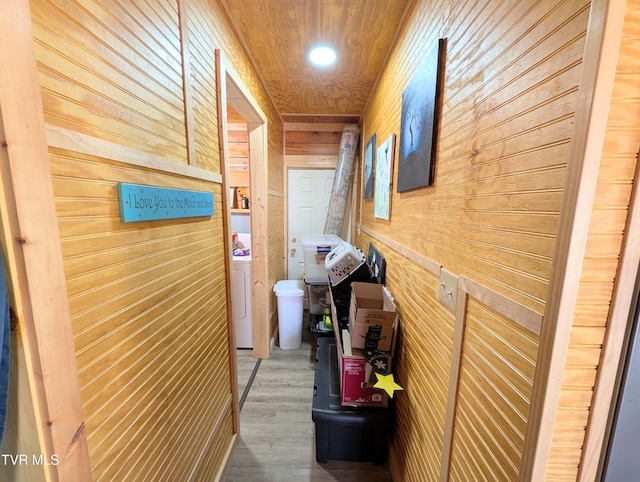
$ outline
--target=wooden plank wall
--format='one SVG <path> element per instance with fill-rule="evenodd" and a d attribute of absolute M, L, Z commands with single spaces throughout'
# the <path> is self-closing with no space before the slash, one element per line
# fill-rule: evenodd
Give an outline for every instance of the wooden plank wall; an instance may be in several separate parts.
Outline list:
<path fill-rule="evenodd" d="M 229 185 L 235 187 L 235 198 L 233 208 L 240 209 L 242 195 L 246 195 L 249 199 L 251 198 L 250 187 L 249 145 L 248 138 L 247 123 L 234 122 L 228 124 L 229 159 L 230 163 L 229 172 L 230 174 Z"/>
<path fill-rule="evenodd" d="M 67 2 L 31 1 L 34 36 L 46 121 L 51 135 L 50 154 L 84 413 L 94 480 L 159 479 L 184 480 L 192 476 L 201 481 L 221 478 L 235 441 L 230 354 L 224 263 L 225 253 L 216 91 L 215 48 L 222 48 L 269 117 L 269 185 L 282 185 L 282 125 L 218 3 L 203 0 L 163 1 L 149 3 L 78 0 Z M 214 217 L 125 224 L 119 221 L 116 185 L 121 181 L 214 192 Z M 270 260 L 271 284 L 282 277 L 282 223 L 275 228 Z M 274 219 L 282 221 L 283 202 L 273 201 Z"/>
<path fill-rule="evenodd" d="M 345 125 L 352 123 L 357 125 L 358 119 L 352 119 L 352 122 L 338 121 L 340 119 L 331 119 L 337 122 L 318 122 L 318 117 L 312 122 L 286 122 L 285 127 L 285 154 L 287 158 L 287 163 L 302 167 L 306 164 L 310 167 L 316 166 L 325 158 L 335 158 L 339 153 L 342 134 Z"/>
<path fill-rule="evenodd" d="M 268 333 L 270 334 L 271 346 L 273 346 L 278 331 L 277 308 L 277 301 L 273 289 L 278 280 L 287 279 L 287 270 L 286 259 L 284 254 L 286 245 L 284 241 L 287 233 L 283 233 L 283 226 L 285 226 L 285 195 L 283 190 L 275 191 L 270 190 L 268 198 L 270 215 L 268 216 L 267 223 L 269 254 L 268 259 L 269 297 L 270 295 Z M 280 248 L 277 252 L 275 248 Z"/>
<path fill-rule="evenodd" d="M 627 2 L 627 7 L 621 45 L 596 189 L 594 208 L 591 219 L 575 314 L 572 325 L 567 358 L 546 479 L 550 481 L 575 480 L 581 460 L 593 466 L 598 460 L 585 460 L 582 451 L 585 440 L 585 427 L 595 418 L 606 419 L 607 413 L 590 414 L 596 377 L 601 363 L 601 349 L 607 333 L 611 306 L 633 184 L 636 173 L 640 143 L 640 69 L 638 65 L 640 30 L 640 1 L 632 0 Z M 585 472 L 583 480 L 592 480 L 593 472 Z"/>
<path fill-rule="evenodd" d="M 402 93 L 420 61 L 437 45 L 438 38 L 447 38 L 443 107 L 434 186 L 396 194 L 397 148 L 394 163 L 390 222 L 374 218 L 372 200 L 358 200 L 360 230 L 355 243 L 364 250 L 371 240 L 388 260 L 387 283 L 396 298 L 402 321 L 396 368 L 398 382 L 406 388 L 396 399 L 397 428 L 393 440 L 391 462 L 395 480 L 437 480 L 441 473 L 444 435 L 452 429 L 447 413 L 453 413 L 452 451 L 441 480 L 467 480 L 479 475 L 474 469 L 486 463 L 487 480 L 517 480 L 540 333 L 523 334 L 519 326 L 493 314 L 494 306 L 483 307 L 470 296 L 467 327 L 460 347 L 454 347 L 453 334 L 459 312 L 453 313 L 438 301 L 438 271 L 439 265 L 540 316 L 544 309 L 571 136 L 589 7 L 586 1 L 516 5 L 493 1 L 441 3 L 429 0 L 416 0 L 364 114 L 362 140 L 364 145 L 375 132 L 379 146 L 392 133 L 399 134 Z M 453 350 L 461 350 L 459 404 L 447 409 Z M 504 404 L 504 410 L 485 419 L 481 410 L 471 414 L 464 404 L 471 400 Z M 472 442 L 474 449 L 499 450 L 481 462 L 473 451 L 463 450 L 460 441 Z M 480 385 L 470 377 L 481 366 L 484 378 Z M 492 345 L 498 336 L 509 342 Z M 501 390 L 510 385 L 518 390 Z"/>
<path fill-rule="evenodd" d="M 450 310 L 438 300 L 438 276 L 423 266 L 408 259 L 395 249 L 362 231 L 361 235 L 357 237 L 357 245 L 366 248 L 371 241 L 380 251 L 387 261 L 386 284 L 395 298 L 401 314 L 399 335 L 394 360 L 394 377 L 405 390 L 401 393 L 396 392 L 395 400 L 396 430 L 393 436 L 391 462 L 395 481 L 405 481 L 438 480 L 440 470 L 448 394 L 449 380 L 452 357 L 455 319 Z"/>
<path fill-rule="evenodd" d="M 189 159 L 190 163 L 212 172 L 221 173 L 220 156 L 220 142 L 218 136 L 218 127 L 220 122 L 216 114 L 217 94 L 216 96 L 217 81 L 215 74 L 215 51 L 220 45 L 212 34 L 218 30 L 218 18 L 211 13 L 211 8 L 206 1 L 198 1 L 183 0 L 176 2 L 180 7 L 182 16 L 186 17 L 185 28 L 182 32 L 183 44 L 187 46 L 183 53 L 184 57 L 183 73 L 188 79 L 184 86 L 186 101 L 191 97 L 193 106 L 191 110 L 185 108 L 189 115 L 187 120 L 193 124 L 187 126 L 187 132 L 192 131 L 195 138 L 195 145 L 191 149 L 195 154 L 195 159 Z"/>
<path fill-rule="evenodd" d="M 285 125 L 285 155 L 289 156 L 294 155 L 337 155 L 339 148 L 342 134 L 343 124 L 311 124 L 289 123 Z"/>
<path fill-rule="evenodd" d="M 229 170 L 230 177 L 229 182 L 230 186 L 237 187 L 235 208 L 241 208 L 240 200 L 243 193 L 250 198 L 249 153 L 247 122 L 229 106 L 228 111 L 228 143 L 229 161 L 230 165 Z"/>
<path fill-rule="evenodd" d="M 285 228 L 286 224 L 285 214 L 286 204 L 286 197 L 284 165 L 284 123 L 274 123 L 269 126 L 268 161 L 268 210 L 269 214 L 267 219 L 268 245 L 268 276 L 269 282 L 268 286 L 270 301 L 268 312 L 269 320 L 269 331 L 272 345 L 278 330 L 277 317 L 277 301 L 273 288 L 278 281 L 287 278 L 287 268 L 285 250 L 287 245 Z"/>
<path fill-rule="evenodd" d="M 175 2 L 160 2 L 143 11 L 129 4 L 130 11 L 111 2 L 104 6 L 94 2 L 68 2 L 62 7 L 52 2 L 31 2 L 36 42 L 36 54 L 39 59 L 47 59 L 40 69 L 46 122 L 114 142 L 180 162 L 186 162 L 185 126 L 177 6 Z M 142 19 L 142 28 L 136 29 L 128 16 Z"/>
<path fill-rule="evenodd" d="M 220 186 L 206 182 L 132 170 L 126 166 L 112 165 L 56 149 L 50 152 L 72 320 L 93 475 L 96 480 L 126 479 L 135 473 L 146 474 L 151 480 L 157 471 L 166 469 L 163 459 L 177 457 L 182 463 L 172 465 L 174 478 L 185 478 L 195 464 L 220 415 L 230 410 L 230 370 L 228 359 L 225 280 L 223 235 L 219 227 L 222 211 Z M 128 182 L 213 191 L 217 215 L 210 219 L 129 225 L 119 222 L 116 182 Z M 218 434 L 230 443 L 232 433 Z"/>
<path fill-rule="evenodd" d="M 483 480 L 517 480 L 524 441 L 539 341 L 538 336 L 475 299 L 469 298 L 466 318 L 452 448 L 450 474 L 451 480 L 467 480 L 470 473 Z"/>

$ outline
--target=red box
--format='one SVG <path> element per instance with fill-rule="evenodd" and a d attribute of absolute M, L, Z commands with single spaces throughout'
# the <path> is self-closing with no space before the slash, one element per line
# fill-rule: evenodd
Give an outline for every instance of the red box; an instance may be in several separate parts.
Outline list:
<path fill-rule="evenodd" d="M 388 403 L 388 395 L 384 390 L 372 387 L 377 381 L 371 381 L 370 376 L 372 372 L 369 364 L 365 358 L 355 355 L 339 357 L 339 366 L 342 365 L 341 371 L 341 399 L 342 405 L 357 406 L 375 406 L 386 407 Z"/>

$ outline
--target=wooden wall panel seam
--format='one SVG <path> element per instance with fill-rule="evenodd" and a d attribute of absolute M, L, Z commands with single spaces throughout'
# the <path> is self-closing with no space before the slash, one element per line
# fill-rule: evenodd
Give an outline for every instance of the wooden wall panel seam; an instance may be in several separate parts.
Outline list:
<path fill-rule="evenodd" d="M 196 165 L 196 145 L 195 134 L 193 85 L 190 50 L 190 38 L 188 24 L 188 0 L 178 0 L 178 16 L 180 39 L 180 49 L 182 70 L 185 125 L 185 132 L 187 152 L 187 164 L 192 165 Z"/>

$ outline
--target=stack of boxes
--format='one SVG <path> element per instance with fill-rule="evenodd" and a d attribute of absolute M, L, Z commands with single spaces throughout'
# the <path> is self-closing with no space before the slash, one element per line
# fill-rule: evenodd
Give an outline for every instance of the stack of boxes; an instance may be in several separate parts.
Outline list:
<path fill-rule="evenodd" d="M 341 404 L 347 406 L 369 406 L 386 407 L 388 403 L 388 395 L 384 390 L 373 387 L 377 381 L 376 372 L 387 376 L 390 372 L 398 326 L 398 316 L 393 298 L 384 285 L 360 282 L 352 282 L 348 317 L 348 327 L 343 327 L 338 323 L 334 323 L 341 390 Z M 332 316 L 336 319 L 340 319 L 333 302 L 332 305 Z"/>
<path fill-rule="evenodd" d="M 369 406 L 386 407 L 388 403 L 388 396 L 384 390 L 372 386 L 378 381 L 374 373 L 389 374 L 392 359 L 398 316 L 393 298 L 385 286 L 377 283 L 373 274 L 375 270 L 367 262 L 363 252 L 346 242 L 339 242 L 325 258 L 325 268 L 329 280 L 330 292 L 327 296 L 330 304 L 338 355 L 338 366 L 340 377 L 342 406 Z"/>
<path fill-rule="evenodd" d="M 318 322 L 330 311 L 336 341 L 342 400 L 344 406 L 366 406 L 387 407 L 389 397 L 384 390 L 372 386 L 378 381 L 374 373 L 389 374 L 398 324 L 398 318 L 393 297 L 387 289 L 373 274 L 379 267 L 369 266 L 363 252 L 335 235 L 311 235 L 302 237 L 305 267 L 305 281 L 308 289 L 311 326 L 316 333 L 333 332 Z"/>
<path fill-rule="evenodd" d="M 332 249 L 325 261 L 329 281 L 327 297 L 330 305 L 334 337 L 318 337 L 312 418 L 316 426 L 316 458 L 318 462 L 325 462 L 329 459 L 346 460 L 369 460 L 378 465 L 383 465 L 387 451 L 387 438 L 392 422 L 392 411 L 388 409 L 389 399 L 387 392 L 374 386 L 377 382 L 376 372 L 387 376 L 390 372 L 398 326 L 398 316 L 392 295 L 373 273 L 379 271 L 380 266 L 373 268 L 367 263 L 362 252 L 344 242 Z"/>

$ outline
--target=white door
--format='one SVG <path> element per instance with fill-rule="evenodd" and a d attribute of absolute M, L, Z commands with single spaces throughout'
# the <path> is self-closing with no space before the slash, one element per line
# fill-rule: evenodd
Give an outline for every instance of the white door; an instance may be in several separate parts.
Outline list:
<path fill-rule="evenodd" d="M 304 272 L 304 257 L 301 238 L 305 235 L 323 234 L 335 173 L 334 169 L 289 169 L 288 177 L 288 279 L 301 279 Z"/>

